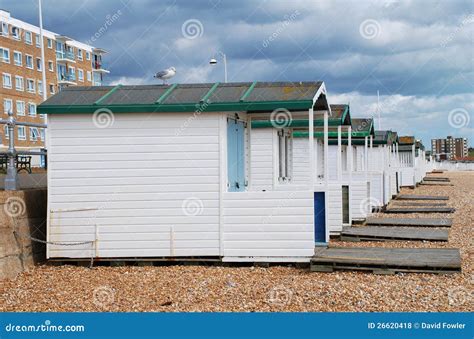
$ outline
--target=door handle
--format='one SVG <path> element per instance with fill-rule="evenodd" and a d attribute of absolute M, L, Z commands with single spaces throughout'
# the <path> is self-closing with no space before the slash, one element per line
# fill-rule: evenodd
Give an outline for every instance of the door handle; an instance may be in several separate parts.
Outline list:
<path fill-rule="evenodd" d="M 240 187 L 239 183 L 237 181 L 235 184 L 237 189 L 241 188 Z"/>

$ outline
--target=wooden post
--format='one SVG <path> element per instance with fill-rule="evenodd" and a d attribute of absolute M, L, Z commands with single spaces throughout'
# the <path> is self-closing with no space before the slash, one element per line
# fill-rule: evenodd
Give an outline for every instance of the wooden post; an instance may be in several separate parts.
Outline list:
<path fill-rule="evenodd" d="M 310 191 L 314 191 L 315 177 L 315 166 L 314 145 L 314 109 L 310 107 L 309 112 L 309 135 L 308 139 L 309 145 L 309 155 L 310 185 Z"/>
<path fill-rule="evenodd" d="M 342 134 L 342 128 L 339 124 L 338 129 L 338 144 L 337 163 L 337 172 L 338 184 L 341 185 L 342 181 Z"/>
<path fill-rule="evenodd" d="M 325 111 L 324 114 L 324 165 L 324 176 L 326 188 L 328 186 L 329 178 L 328 179 L 329 173 L 329 171 L 328 162 L 329 164 L 328 157 L 328 111 Z"/>

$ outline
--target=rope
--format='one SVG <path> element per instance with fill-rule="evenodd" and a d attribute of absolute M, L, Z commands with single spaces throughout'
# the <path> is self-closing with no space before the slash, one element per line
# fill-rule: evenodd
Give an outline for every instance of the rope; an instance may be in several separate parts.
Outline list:
<path fill-rule="evenodd" d="M 70 243 L 58 242 L 48 241 L 40 239 L 27 235 L 21 235 L 17 232 L 13 231 L 14 235 L 18 235 L 19 237 L 26 238 L 30 239 L 30 240 L 44 244 L 47 244 L 61 246 L 76 246 L 80 245 L 91 244 L 91 245 L 95 243 L 95 241 L 90 241 L 76 242 Z M 91 253 L 90 264 L 89 268 L 93 268 L 94 257 L 91 249 Z"/>

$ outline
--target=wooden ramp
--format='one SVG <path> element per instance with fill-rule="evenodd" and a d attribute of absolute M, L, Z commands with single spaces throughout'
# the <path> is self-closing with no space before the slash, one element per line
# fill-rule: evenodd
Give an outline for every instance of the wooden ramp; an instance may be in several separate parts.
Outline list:
<path fill-rule="evenodd" d="M 398 208 L 390 208 L 385 210 L 384 213 L 398 213 L 402 214 L 411 213 L 452 213 L 456 210 L 455 209 L 450 207 L 412 207 L 414 208 L 406 207 L 402 207 Z"/>
<path fill-rule="evenodd" d="M 450 182 L 450 179 L 446 177 L 426 177 L 422 180 L 426 181 L 439 182 Z"/>
<path fill-rule="evenodd" d="M 407 202 L 397 201 L 393 201 L 393 206 L 396 207 L 408 206 L 406 207 L 415 206 L 434 207 L 447 206 L 447 203 L 443 203 L 423 202 Z"/>
<path fill-rule="evenodd" d="M 341 241 L 382 241 L 399 240 L 408 241 L 412 240 L 417 241 L 448 241 L 449 234 L 447 230 L 439 229 L 433 229 L 409 227 L 383 227 L 377 226 L 373 227 L 364 226 L 360 227 L 343 227 L 341 234 Z"/>
<path fill-rule="evenodd" d="M 449 200 L 449 197 L 447 196 L 439 196 L 419 195 L 399 195 L 394 199 L 399 200 Z"/>
<path fill-rule="evenodd" d="M 452 227 L 452 219 L 448 218 L 384 218 L 370 217 L 366 219 L 365 224 L 367 226 L 391 226 L 414 227 Z"/>
<path fill-rule="evenodd" d="M 379 274 L 393 274 L 397 272 L 442 273 L 455 273 L 461 271 L 461 259 L 459 249 L 443 248 L 434 249 L 428 248 L 353 248 L 335 247 L 333 248 L 316 248 L 310 267 L 311 271 L 324 272 L 331 272 L 335 270 L 364 270 Z"/>

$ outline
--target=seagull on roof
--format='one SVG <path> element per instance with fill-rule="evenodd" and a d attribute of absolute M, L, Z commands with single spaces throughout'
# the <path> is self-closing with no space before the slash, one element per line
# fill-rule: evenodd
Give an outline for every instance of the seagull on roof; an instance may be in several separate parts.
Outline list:
<path fill-rule="evenodd" d="M 163 84 L 166 84 L 166 80 L 171 78 L 176 74 L 176 70 L 175 67 L 171 67 L 167 69 L 162 71 L 157 72 L 153 77 L 161 80 L 163 80 Z"/>

